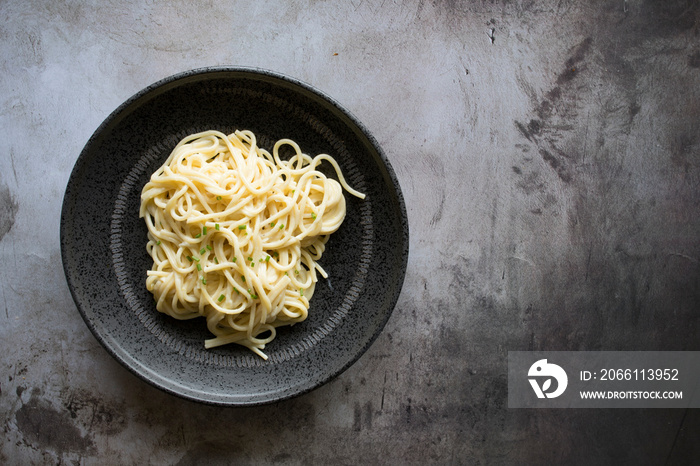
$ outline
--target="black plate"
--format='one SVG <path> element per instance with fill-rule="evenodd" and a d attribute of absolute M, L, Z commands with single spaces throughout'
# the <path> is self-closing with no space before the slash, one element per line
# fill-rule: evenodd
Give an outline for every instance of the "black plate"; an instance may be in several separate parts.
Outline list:
<path fill-rule="evenodd" d="M 299 81 L 270 71 L 236 67 L 216 67 L 185 72 L 157 82 L 126 101 L 104 121 L 87 143 L 74 166 L 64 197 L 61 221 L 61 242 L 63 265 L 72 297 L 89 328 L 112 356 L 144 380 L 168 392 L 193 400 L 220 405 L 255 405 L 284 399 L 309 391 L 341 373 L 362 355 L 382 330 L 396 304 L 403 283 L 408 255 L 408 223 L 403 199 L 394 171 L 375 140 L 354 117 L 329 97 Z M 203 318 L 181 322 L 156 311 L 152 295 L 145 288 L 146 271 L 153 265 L 146 251 L 146 227 L 138 215 L 141 189 L 152 173 L 165 160 L 176 143 L 186 135 L 211 128 L 229 134 L 238 128 L 254 131 L 261 146 L 268 149 L 280 138 L 293 138 L 306 154 L 328 153 L 337 159 L 350 185 L 368 195 L 363 201 L 346 193 L 347 216 L 339 231 L 331 236 L 321 262 L 330 278 L 318 282 L 306 322 L 279 329 L 277 338 L 266 347 L 267 362 L 236 344 L 205 351 L 203 340 L 210 337 Z"/>

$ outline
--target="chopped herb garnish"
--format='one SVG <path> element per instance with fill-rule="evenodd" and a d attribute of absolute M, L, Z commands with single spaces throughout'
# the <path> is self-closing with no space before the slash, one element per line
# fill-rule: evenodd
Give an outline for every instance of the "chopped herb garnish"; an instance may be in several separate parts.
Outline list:
<path fill-rule="evenodd" d="M 283 229 L 284 228 L 284 224 L 280 224 L 279 229 Z"/>
<path fill-rule="evenodd" d="M 210 251 L 212 250 L 212 247 L 210 245 L 206 245 L 206 249 Z"/>
<path fill-rule="evenodd" d="M 156 243 L 156 245 L 160 245 L 161 243 L 161 242 L 159 239 Z"/>
<path fill-rule="evenodd" d="M 246 229 L 246 225 L 239 225 L 238 228 L 240 230 L 244 230 Z"/>
<path fill-rule="evenodd" d="M 249 256 L 248 259 L 248 261 L 253 261 L 253 258 Z"/>
<path fill-rule="evenodd" d="M 193 256 L 192 255 L 192 259 L 197 262 L 199 262 L 199 258 L 197 258 Z"/>
<path fill-rule="evenodd" d="M 190 256 L 185 257 L 191 262 L 193 262 L 193 258 Z"/>
<path fill-rule="evenodd" d="M 197 270 L 200 271 L 202 270 L 202 268 L 201 264 L 198 263 L 197 266 Z"/>
<path fill-rule="evenodd" d="M 194 237 L 196 238 L 200 238 L 201 237 L 201 233 L 199 233 Z"/>
<path fill-rule="evenodd" d="M 252 293 L 251 289 L 248 289 L 248 293 L 249 293 L 252 299 L 258 299 L 258 295 Z"/>
<path fill-rule="evenodd" d="M 274 227 L 276 223 L 277 222 L 271 222 L 270 227 Z"/>
<path fill-rule="evenodd" d="M 215 263 L 218 264 L 219 264 L 218 258 L 215 257 L 214 260 Z"/>
<path fill-rule="evenodd" d="M 207 233 L 207 228 L 205 225 L 203 228 L 203 235 L 206 235 Z"/>
<path fill-rule="evenodd" d="M 250 265 L 250 267 L 254 267 L 255 263 L 253 262 L 251 262 Z"/>
<path fill-rule="evenodd" d="M 245 276 L 241 276 L 242 281 L 245 282 L 246 282 L 246 280 Z"/>
<path fill-rule="evenodd" d="M 218 302 L 220 302 L 224 300 L 225 299 L 225 295 L 223 294 L 218 298 Z"/>
<path fill-rule="evenodd" d="M 301 288 L 299 289 L 300 295 L 301 296 L 303 297 L 303 289 Z"/>
<path fill-rule="evenodd" d="M 312 213 L 311 217 L 315 220 L 317 217 L 316 213 Z"/>
<path fill-rule="evenodd" d="M 217 222 L 215 225 L 215 229 L 218 231 L 220 230 L 220 226 Z"/>
<path fill-rule="evenodd" d="M 217 196 L 216 198 L 217 200 L 221 200 L 222 198 L 222 196 Z"/>
<path fill-rule="evenodd" d="M 202 248 L 200 251 L 200 255 L 201 255 L 205 254 L 207 250 L 206 248 Z"/>
<path fill-rule="evenodd" d="M 234 262 L 235 263 L 237 259 L 238 258 L 234 257 L 232 258 L 232 262 Z"/>
<path fill-rule="evenodd" d="M 206 285 L 207 283 L 206 279 L 202 276 L 203 277 L 200 277 L 202 284 Z"/>
<path fill-rule="evenodd" d="M 267 255 L 266 259 L 265 257 L 265 262 L 269 262 L 269 261 L 271 257 L 272 256 Z"/>

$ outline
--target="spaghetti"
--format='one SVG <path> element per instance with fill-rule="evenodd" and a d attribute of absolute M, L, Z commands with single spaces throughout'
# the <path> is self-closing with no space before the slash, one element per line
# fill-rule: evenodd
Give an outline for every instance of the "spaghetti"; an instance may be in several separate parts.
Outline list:
<path fill-rule="evenodd" d="M 146 287 L 153 293 L 158 311 L 183 320 L 202 316 L 206 318 L 208 330 L 216 337 L 205 340 L 205 347 L 210 348 L 233 343 L 245 346 L 265 359 L 264 346 L 276 337 L 276 327 L 298 323 L 306 319 L 318 274 L 325 278 L 327 274 L 318 263 L 329 235 L 337 230 L 345 218 L 346 208 L 342 188 L 361 199 L 365 196 L 348 186 L 337 163 L 331 156 L 323 154 L 312 157 L 303 153 L 294 141 L 285 138 L 275 143 L 272 153 L 258 147 L 255 135 L 249 131 L 237 131 L 229 136 L 215 130 L 189 135 L 179 142 L 163 165 L 156 170 L 142 190 L 140 212 L 148 228 L 147 250 L 154 262 L 147 274 Z M 316 168 L 325 160 L 335 168 L 339 182 L 327 177 Z M 290 146 L 294 152 L 290 159 L 282 160 L 279 154 L 282 146 Z"/>

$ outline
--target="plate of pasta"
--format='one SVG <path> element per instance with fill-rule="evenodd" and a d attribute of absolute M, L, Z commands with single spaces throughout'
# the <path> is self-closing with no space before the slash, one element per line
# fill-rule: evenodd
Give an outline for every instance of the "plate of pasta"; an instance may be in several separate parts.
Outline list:
<path fill-rule="evenodd" d="M 381 148 L 362 123 L 328 95 L 294 78 L 271 71 L 244 67 L 214 67 L 187 71 L 156 82 L 131 97 L 106 118 L 85 145 L 73 169 L 64 195 L 61 219 L 61 252 L 67 283 L 80 314 L 98 341 L 117 361 L 145 381 L 169 393 L 191 400 L 222 406 L 244 406 L 276 402 L 308 392 L 342 373 L 368 349 L 383 329 L 399 299 L 408 260 L 408 226 L 406 210 L 397 177 Z"/>

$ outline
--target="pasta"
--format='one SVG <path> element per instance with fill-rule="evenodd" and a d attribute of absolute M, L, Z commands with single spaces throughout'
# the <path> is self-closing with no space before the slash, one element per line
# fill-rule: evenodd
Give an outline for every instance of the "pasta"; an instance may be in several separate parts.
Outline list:
<path fill-rule="evenodd" d="M 206 318 L 208 330 L 215 336 L 204 341 L 206 349 L 233 343 L 245 346 L 265 359 L 264 346 L 276 337 L 276 327 L 298 323 L 306 319 L 318 274 L 326 279 L 327 275 L 318 262 L 322 255 L 329 235 L 337 230 L 345 218 L 346 208 L 343 189 L 360 198 L 365 196 L 348 186 L 337 163 L 331 156 L 323 154 L 312 157 L 303 153 L 294 141 L 285 138 L 275 143 L 272 153 L 258 147 L 255 135 L 249 131 L 236 131 L 228 136 L 215 130 L 189 135 L 179 142 L 163 165 L 154 172 L 142 191 L 140 213 L 148 228 L 147 250 L 153 260 L 152 269 L 147 272 L 146 287 L 154 296 L 157 310 L 178 319 Z M 323 175 L 316 167 L 325 160 L 335 168 L 339 182 Z M 279 153 L 282 146 L 290 146 L 294 154 L 287 160 L 281 160 Z"/>

